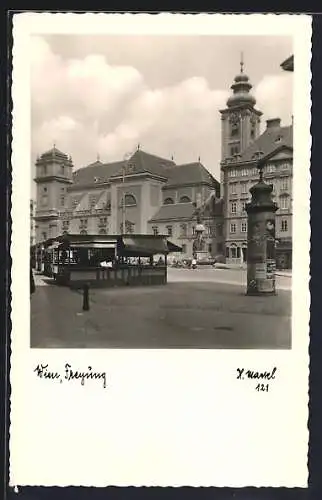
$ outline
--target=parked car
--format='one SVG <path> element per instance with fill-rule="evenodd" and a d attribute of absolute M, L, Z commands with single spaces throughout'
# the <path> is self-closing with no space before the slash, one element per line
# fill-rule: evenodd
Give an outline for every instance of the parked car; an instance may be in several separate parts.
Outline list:
<path fill-rule="evenodd" d="M 208 265 L 214 265 L 216 263 L 216 259 L 214 258 L 204 258 L 206 259 L 201 259 L 197 260 L 197 265 L 199 266 Z"/>

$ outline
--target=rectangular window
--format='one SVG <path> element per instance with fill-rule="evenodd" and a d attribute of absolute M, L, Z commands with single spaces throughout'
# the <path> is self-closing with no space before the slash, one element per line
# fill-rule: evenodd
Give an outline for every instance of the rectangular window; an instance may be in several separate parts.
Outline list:
<path fill-rule="evenodd" d="M 288 225 L 287 220 L 282 220 L 281 223 L 281 230 L 282 232 L 286 232 L 288 229 Z"/>
<path fill-rule="evenodd" d="M 241 185 L 241 192 L 242 194 L 247 193 L 247 184 L 246 182 L 242 182 Z"/>
<path fill-rule="evenodd" d="M 231 194 L 237 194 L 237 183 L 235 182 L 230 185 L 230 190 Z"/>
<path fill-rule="evenodd" d="M 182 224 L 180 227 L 180 236 L 182 237 L 186 237 L 187 235 L 187 226 L 186 224 Z"/>
<path fill-rule="evenodd" d="M 266 169 L 267 173 L 274 173 L 275 171 L 275 165 L 271 163 L 269 164 L 268 164 Z"/>
<path fill-rule="evenodd" d="M 247 202 L 246 201 L 242 201 L 241 204 L 242 213 L 245 213 L 246 211 L 246 206 Z"/>
<path fill-rule="evenodd" d="M 223 228 L 222 224 L 217 224 L 217 234 L 218 236 L 222 236 L 223 232 Z"/>
<path fill-rule="evenodd" d="M 237 212 L 237 204 L 236 202 L 232 202 L 231 205 L 231 212 L 232 214 L 236 214 Z"/>
<path fill-rule="evenodd" d="M 65 204 L 65 198 L 66 197 L 62 196 L 60 198 L 60 205 L 63 207 Z"/>
<path fill-rule="evenodd" d="M 235 247 L 231 247 L 231 258 L 237 258 L 237 248 Z"/>
<path fill-rule="evenodd" d="M 288 197 L 284 196 L 282 197 L 280 197 L 280 208 L 283 209 L 287 209 L 288 207 Z"/>
<path fill-rule="evenodd" d="M 289 185 L 288 178 L 286 177 L 284 178 L 282 178 L 281 183 L 281 190 L 286 191 L 288 190 Z"/>
<path fill-rule="evenodd" d="M 42 206 L 46 206 L 48 202 L 48 199 L 47 194 L 43 194 L 42 196 L 41 203 Z"/>
<path fill-rule="evenodd" d="M 159 227 L 156 226 L 152 227 L 153 233 L 154 235 L 158 235 L 159 233 L 158 228 Z"/>
<path fill-rule="evenodd" d="M 211 255 L 212 250 L 212 246 L 210 243 L 208 246 L 208 251 Z"/>
<path fill-rule="evenodd" d="M 236 225 L 235 223 L 231 223 L 230 226 L 230 233 L 236 233 Z"/>
<path fill-rule="evenodd" d="M 280 166 L 281 170 L 288 170 L 290 166 L 290 164 L 288 163 L 281 163 Z"/>
<path fill-rule="evenodd" d="M 243 233 L 247 232 L 247 222 L 243 221 L 241 224 L 241 232 L 245 232 Z"/>
<path fill-rule="evenodd" d="M 168 236 L 172 236 L 173 234 L 173 230 L 172 226 L 167 226 L 167 234 Z"/>

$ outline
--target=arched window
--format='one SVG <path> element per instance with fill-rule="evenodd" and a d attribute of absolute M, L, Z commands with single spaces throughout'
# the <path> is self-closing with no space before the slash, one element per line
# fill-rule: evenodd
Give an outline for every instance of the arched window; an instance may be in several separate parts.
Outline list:
<path fill-rule="evenodd" d="M 85 230 L 81 230 L 80 233 L 82 235 L 87 235 L 87 231 Z"/>
<path fill-rule="evenodd" d="M 187 196 L 182 196 L 179 201 L 181 203 L 191 203 L 191 199 Z"/>
<path fill-rule="evenodd" d="M 126 194 L 124 198 L 125 206 L 129 207 L 130 206 L 136 206 L 137 204 L 135 197 L 131 194 Z"/>
<path fill-rule="evenodd" d="M 174 200 L 170 197 L 166 198 L 164 201 L 164 205 L 174 204 Z"/>
<path fill-rule="evenodd" d="M 235 122 L 231 124 L 231 136 L 233 137 L 239 134 L 239 126 L 238 122 Z"/>

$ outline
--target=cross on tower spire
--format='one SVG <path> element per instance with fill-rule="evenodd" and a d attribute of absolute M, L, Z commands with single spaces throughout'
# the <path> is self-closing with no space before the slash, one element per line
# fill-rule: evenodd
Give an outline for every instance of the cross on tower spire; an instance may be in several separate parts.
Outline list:
<path fill-rule="evenodd" d="M 243 72 L 244 63 L 243 56 L 243 52 L 241 52 L 240 66 L 240 70 L 242 74 Z"/>

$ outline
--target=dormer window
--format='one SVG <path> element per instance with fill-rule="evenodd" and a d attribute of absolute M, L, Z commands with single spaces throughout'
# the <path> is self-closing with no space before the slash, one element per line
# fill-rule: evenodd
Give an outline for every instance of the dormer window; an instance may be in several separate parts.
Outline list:
<path fill-rule="evenodd" d="M 191 199 L 187 196 L 182 196 L 179 201 L 179 203 L 191 203 Z"/>

